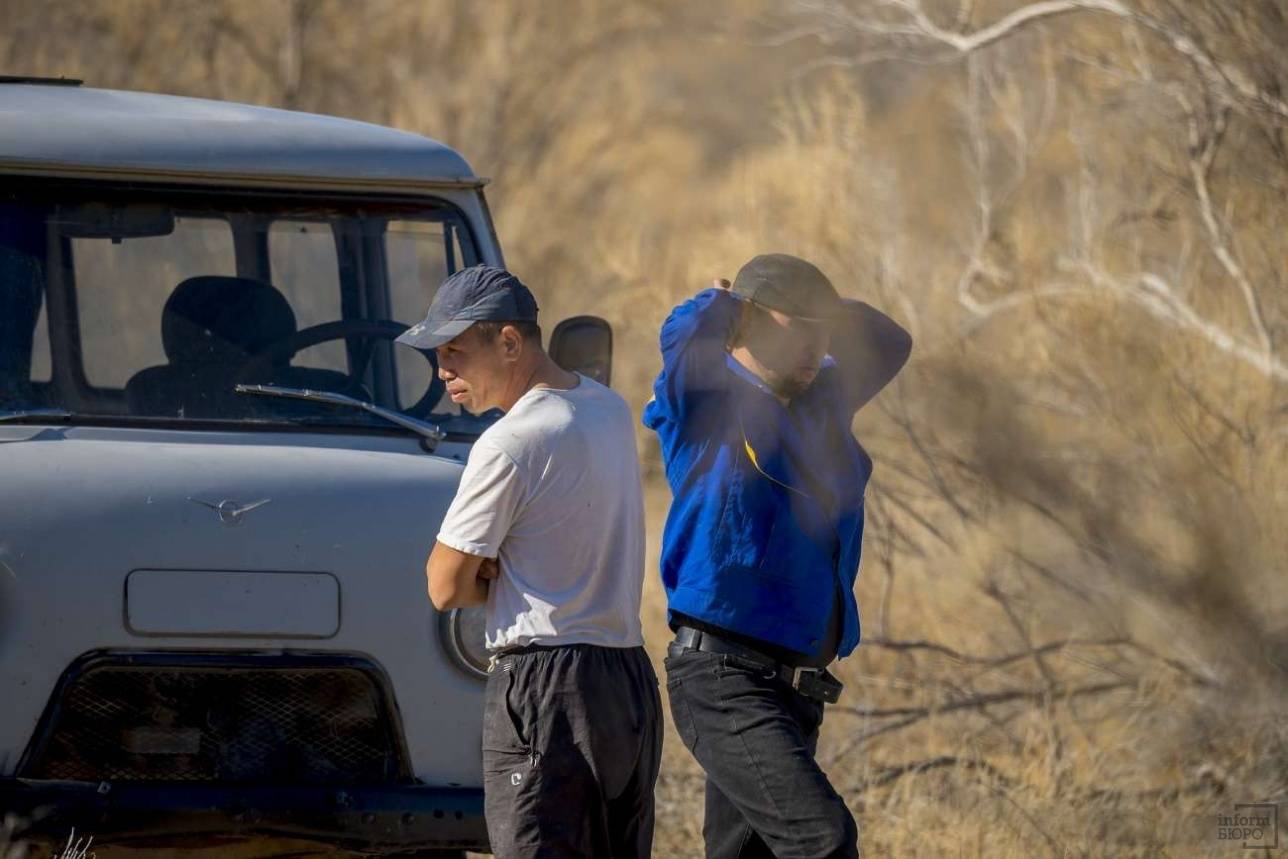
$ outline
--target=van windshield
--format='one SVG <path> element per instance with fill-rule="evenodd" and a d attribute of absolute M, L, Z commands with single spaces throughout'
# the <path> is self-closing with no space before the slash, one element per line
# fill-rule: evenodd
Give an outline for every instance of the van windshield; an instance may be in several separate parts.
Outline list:
<path fill-rule="evenodd" d="M 387 422 L 361 411 L 323 403 L 239 394 L 236 384 L 265 384 L 341 393 L 465 431 L 476 422 L 453 406 L 435 377 L 431 354 L 393 343 L 394 337 L 422 318 L 440 281 L 455 270 L 481 261 L 466 222 L 457 208 L 442 200 L 327 199 L 199 190 L 158 190 L 44 183 L 39 186 L 8 186 L 0 197 L 0 412 L 59 408 L 80 419 L 156 422 L 220 422 L 389 427 Z"/>

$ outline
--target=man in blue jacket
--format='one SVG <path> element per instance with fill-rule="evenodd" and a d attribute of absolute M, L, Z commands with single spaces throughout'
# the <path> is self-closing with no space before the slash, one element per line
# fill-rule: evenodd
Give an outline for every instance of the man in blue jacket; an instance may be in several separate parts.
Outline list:
<path fill-rule="evenodd" d="M 740 270 L 732 285 L 722 280 L 673 310 L 660 331 L 663 366 L 642 420 L 657 433 L 674 499 L 666 522 L 660 566 L 674 638 L 665 661 L 671 708 L 679 735 L 707 773 L 704 833 L 707 857 L 856 857 L 858 826 L 814 758 L 824 702 L 835 702 L 842 686 L 825 668 L 833 659 L 851 654 L 859 639 L 859 618 L 853 588 L 859 565 L 864 519 L 864 492 L 873 464 L 851 433 L 853 414 L 891 380 L 908 359 L 912 339 L 900 326 L 865 303 L 841 299 L 823 272 L 805 260 L 782 254 L 756 256 Z"/>

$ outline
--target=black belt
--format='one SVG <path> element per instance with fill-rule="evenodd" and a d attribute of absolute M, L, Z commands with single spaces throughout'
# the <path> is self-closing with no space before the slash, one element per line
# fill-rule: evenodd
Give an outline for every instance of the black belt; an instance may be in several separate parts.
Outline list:
<path fill-rule="evenodd" d="M 677 628 L 675 640 L 668 646 L 668 655 L 673 656 L 691 650 L 729 655 L 752 663 L 755 667 L 765 670 L 767 678 L 777 678 L 805 696 L 828 703 L 836 703 L 844 685 L 824 668 L 787 665 L 760 651 L 692 627 L 682 625 Z"/>

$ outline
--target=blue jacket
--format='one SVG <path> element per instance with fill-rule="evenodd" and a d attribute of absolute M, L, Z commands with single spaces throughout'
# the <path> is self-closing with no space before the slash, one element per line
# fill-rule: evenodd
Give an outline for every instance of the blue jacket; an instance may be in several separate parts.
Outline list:
<path fill-rule="evenodd" d="M 837 655 L 851 654 L 860 639 L 860 623 L 853 587 L 859 568 L 864 521 L 864 493 L 873 462 L 852 435 L 850 425 L 856 409 L 890 379 L 906 359 L 910 341 L 899 326 L 860 302 L 845 302 L 855 317 L 856 331 L 840 330 L 833 338 L 833 348 L 812 385 L 784 407 L 761 381 L 730 357 L 724 346 L 739 313 L 737 297 L 712 287 L 674 309 L 661 329 L 662 368 L 642 422 L 657 433 L 674 500 L 665 525 L 660 570 L 670 609 L 719 627 L 812 656 L 822 646 L 839 583 L 844 618 Z M 888 324 L 877 333 L 889 343 L 879 368 L 855 366 L 870 349 L 873 315 Z"/>

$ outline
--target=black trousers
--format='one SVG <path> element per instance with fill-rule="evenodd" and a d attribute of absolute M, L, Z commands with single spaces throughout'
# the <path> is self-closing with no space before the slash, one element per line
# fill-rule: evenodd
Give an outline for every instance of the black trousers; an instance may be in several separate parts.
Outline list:
<path fill-rule="evenodd" d="M 576 644 L 531 649 L 499 657 L 487 680 L 483 732 L 483 766 L 486 820 L 492 849 L 497 859 L 518 857 L 649 857 L 654 829 L 654 788 L 660 764 L 662 732 L 658 679 L 643 648 L 611 648 Z"/>
<path fill-rule="evenodd" d="M 665 659 L 671 711 L 680 737 L 706 772 L 704 836 L 707 859 L 770 857 L 785 859 L 857 856 L 857 825 L 851 813 L 815 760 L 819 728 L 823 718 L 823 703 L 806 697 L 751 662 L 733 655 L 688 651 Z"/>

